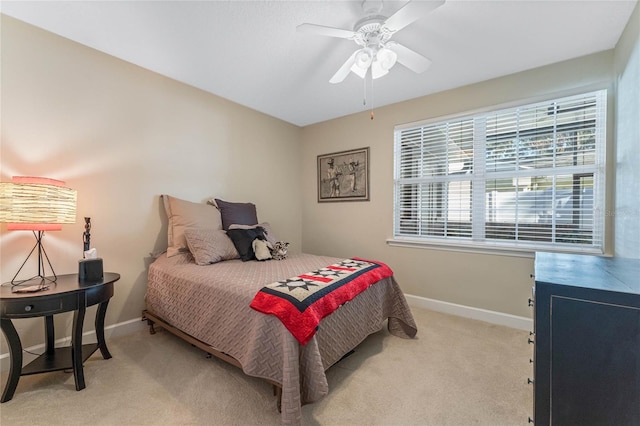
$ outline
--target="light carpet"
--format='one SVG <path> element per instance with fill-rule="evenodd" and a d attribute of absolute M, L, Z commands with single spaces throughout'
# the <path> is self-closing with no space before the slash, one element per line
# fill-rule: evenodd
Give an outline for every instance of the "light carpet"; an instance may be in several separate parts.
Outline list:
<path fill-rule="evenodd" d="M 328 370 L 329 394 L 320 401 L 303 407 L 303 425 L 524 425 L 532 412 L 532 389 L 526 378 L 532 377 L 531 346 L 527 344 L 527 332 L 421 309 L 412 308 L 418 328 L 418 337 L 410 340 L 392 336 L 385 330 L 372 334 L 352 354 Z M 240 370 L 215 358 L 207 358 L 205 353 L 158 327 L 159 332 L 154 335 L 141 331 L 106 341 L 113 359 L 103 360 L 98 351 L 85 364 L 86 389 L 76 392 L 73 376 L 70 372 L 57 372 L 21 377 L 14 398 L 0 406 L 1 426 L 35 425 L 278 425 L 280 419 L 271 385 L 243 374 Z M 6 374 L 2 374 L 2 387 L 6 380 Z"/>

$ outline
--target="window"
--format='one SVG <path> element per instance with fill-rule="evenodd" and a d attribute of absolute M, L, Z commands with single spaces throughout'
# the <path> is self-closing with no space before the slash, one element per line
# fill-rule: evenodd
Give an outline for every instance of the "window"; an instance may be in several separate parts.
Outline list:
<path fill-rule="evenodd" d="M 606 103 L 606 90 L 443 121 L 399 127 L 395 129 L 395 183 L 394 240 L 422 243 L 462 244 L 526 250 L 545 250 L 602 253 L 604 236 L 604 170 Z"/>

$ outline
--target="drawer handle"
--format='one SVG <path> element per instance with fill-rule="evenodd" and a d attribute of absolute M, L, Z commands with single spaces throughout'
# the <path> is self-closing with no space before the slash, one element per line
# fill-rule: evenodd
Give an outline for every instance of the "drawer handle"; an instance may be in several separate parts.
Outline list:
<path fill-rule="evenodd" d="M 26 305 L 24 308 L 24 309 L 26 312 L 30 312 L 34 307 L 33 305 Z"/>
<path fill-rule="evenodd" d="M 527 381 L 528 384 L 534 384 L 534 380 L 533 380 L 530 378 L 528 378 Z"/>

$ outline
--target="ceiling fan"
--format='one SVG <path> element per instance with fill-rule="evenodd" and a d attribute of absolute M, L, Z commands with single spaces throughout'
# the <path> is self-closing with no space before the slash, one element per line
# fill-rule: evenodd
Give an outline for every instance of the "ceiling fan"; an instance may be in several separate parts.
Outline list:
<path fill-rule="evenodd" d="M 416 73 L 424 72 L 432 63 L 429 59 L 410 49 L 390 39 L 394 34 L 443 4 L 446 0 L 410 1 L 388 18 L 379 14 L 382 9 L 382 0 L 364 0 L 362 6 L 365 17 L 356 22 L 354 31 L 307 23 L 297 26 L 297 32 L 348 39 L 354 41 L 360 48 L 354 52 L 330 79 L 330 83 L 341 83 L 349 73 L 353 72 L 363 79 L 369 70 L 373 79 L 386 75 L 393 66 L 398 62 Z"/>

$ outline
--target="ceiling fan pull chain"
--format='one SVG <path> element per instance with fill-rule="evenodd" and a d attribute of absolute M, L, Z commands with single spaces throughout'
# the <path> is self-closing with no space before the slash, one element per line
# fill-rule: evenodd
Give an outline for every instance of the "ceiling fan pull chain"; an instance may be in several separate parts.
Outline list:
<path fill-rule="evenodd" d="M 363 105 L 365 108 L 367 104 L 366 100 L 367 94 L 367 84 L 366 74 L 365 77 L 363 80 Z"/>
<path fill-rule="evenodd" d="M 374 118 L 374 90 L 372 74 L 370 71 L 369 76 L 370 76 L 371 90 L 371 108 L 370 119 L 373 120 Z"/>

